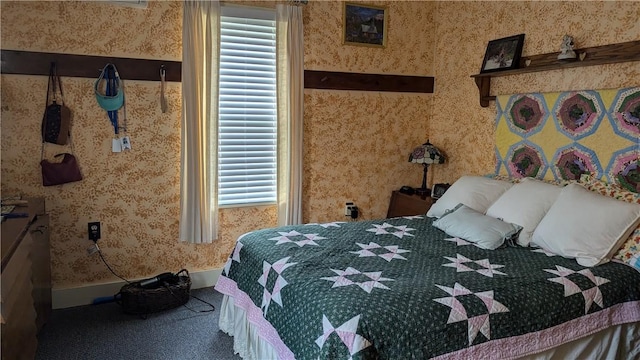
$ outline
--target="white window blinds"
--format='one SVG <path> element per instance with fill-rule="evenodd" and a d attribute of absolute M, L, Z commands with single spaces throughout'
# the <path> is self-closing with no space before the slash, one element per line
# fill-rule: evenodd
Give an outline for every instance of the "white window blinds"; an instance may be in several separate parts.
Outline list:
<path fill-rule="evenodd" d="M 277 195 L 277 152 L 276 48 L 275 11 L 241 7 L 223 6 L 221 20 L 219 94 L 219 146 L 218 150 L 219 172 L 218 205 L 223 206 L 237 206 L 275 203 Z"/>

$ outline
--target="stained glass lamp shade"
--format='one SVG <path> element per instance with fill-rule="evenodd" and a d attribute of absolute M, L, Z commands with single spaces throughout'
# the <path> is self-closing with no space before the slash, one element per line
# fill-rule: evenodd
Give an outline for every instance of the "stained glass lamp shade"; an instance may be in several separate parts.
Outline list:
<path fill-rule="evenodd" d="M 409 162 L 421 164 L 423 165 L 423 178 L 421 188 L 417 189 L 416 193 L 422 196 L 430 196 L 430 190 L 427 186 L 427 176 L 428 166 L 431 164 L 440 164 L 445 162 L 445 159 L 440 150 L 433 145 L 428 141 L 417 148 L 415 148 L 409 157 Z"/>

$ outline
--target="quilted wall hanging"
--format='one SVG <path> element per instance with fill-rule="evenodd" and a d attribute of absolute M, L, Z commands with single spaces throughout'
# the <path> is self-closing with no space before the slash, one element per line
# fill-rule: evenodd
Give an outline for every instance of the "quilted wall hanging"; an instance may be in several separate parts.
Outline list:
<path fill-rule="evenodd" d="M 597 178 L 618 184 L 631 191 L 640 192 L 640 87 L 633 88 L 505 95 L 497 96 L 496 137 L 496 173 L 516 178 L 529 177 L 562 180 L 577 180 L 582 174 L 591 173 Z"/>

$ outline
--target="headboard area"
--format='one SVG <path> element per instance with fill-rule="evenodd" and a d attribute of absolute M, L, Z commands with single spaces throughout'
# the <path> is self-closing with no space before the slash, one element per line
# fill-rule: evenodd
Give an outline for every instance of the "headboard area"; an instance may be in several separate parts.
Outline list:
<path fill-rule="evenodd" d="M 578 180 L 582 174 L 591 173 L 595 177 L 621 186 L 635 192 L 640 192 L 640 86 L 621 89 L 615 89 L 505 95 L 497 96 L 496 137 L 496 173 L 516 178 L 529 177 L 563 180 Z"/>

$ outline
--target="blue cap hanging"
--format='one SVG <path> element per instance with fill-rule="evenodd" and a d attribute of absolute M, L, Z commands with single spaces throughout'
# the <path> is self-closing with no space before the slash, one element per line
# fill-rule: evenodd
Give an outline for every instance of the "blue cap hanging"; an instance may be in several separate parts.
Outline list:
<path fill-rule="evenodd" d="M 94 86 L 95 94 L 98 104 L 107 111 L 114 111 L 119 109 L 123 106 L 124 100 L 124 92 L 121 86 L 121 82 L 116 68 L 114 64 L 108 63 L 103 69 L 99 77 L 96 81 Z M 100 92 L 102 87 L 104 90 L 104 94 Z M 100 84 L 104 79 L 105 85 Z"/>
<path fill-rule="evenodd" d="M 118 114 L 117 110 L 123 106 L 124 102 L 124 90 L 117 70 L 114 64 L 109 63 L 103 68 L 99 77 L 94 84 L 94 90 L 97 102 L 102 108 L 106 110 L 113 126 L 115 134 L 118 134 Z"/>

